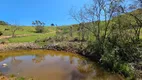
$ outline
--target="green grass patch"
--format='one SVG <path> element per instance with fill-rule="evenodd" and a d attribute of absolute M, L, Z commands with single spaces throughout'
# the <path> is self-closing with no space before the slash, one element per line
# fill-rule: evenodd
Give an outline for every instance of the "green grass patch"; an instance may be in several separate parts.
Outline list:
<path fill-rule="evenodd" d="M 39 34 L 28 36 L 20 37 L 10 38 L 7 40 L 11 43 L 15 43 L 24 42 L 33 42 L 38 39 L 42 39 L 54 36 L 56 34 L 54 33 L 47 33 L 45 34 Z"/>

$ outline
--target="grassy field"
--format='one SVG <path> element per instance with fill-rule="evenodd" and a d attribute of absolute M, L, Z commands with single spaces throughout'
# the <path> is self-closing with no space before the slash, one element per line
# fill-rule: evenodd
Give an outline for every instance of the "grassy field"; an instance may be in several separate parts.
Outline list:
<path fill-rule="evenodd" d="M 36 40 L 40 40 L 51 37 L 55 36 L 56 34 L 57 27 L 53 27 L 47 26 L 44 28 L 44 32 L 42 33 L 36 33 L 35 28 L 36 27 L 28 26 L 20 26 L 21 29 L 16 31 L 15 33 L 16 37 L 12 38 L 13 37 L 10 37 L 6 39 L 2 38 L 4 39 L 1 39 L 2 36 L 11 36 L 12 34 L 12 27 L 8 26 L 4 26 L 0 25 L 0 32 L 4 33 L 2 34 L 4 35 L 0 36 L 0 41 L 5 41 L 9 43 L 14 43 L 29 42 L 35 42 Z M 73 27 L 73 37 L 70 37 L 70 30 L 69 26 L 61 26 L 60 28 L 62 31 L 63 32 L 59 35 L 60 37 L 64 35 L 65 36 L 68 38 L 73 39 L 77 37 L 80 38 L 82 37 L 78 37 L 79 35 L 77 31 L 78 27 L 79 26 Z M 89 32 L 90 33 L 85 35 L 85 38 L 90 41 L 91 39 L 91 41 L 94 40 L 93 34 Z M 142 37 L 142 32 L 140 37 L 141 39 Z M 5 29 L 10 29 L 6 31 Z M 88 37 L 86 37 L 86 35 L 88 35 Z"/>
<path fill-rule="evenodd" d="M 35 34 L 33 35 L 20 37 L 10 38 L 7 40 L 11 43 L 16 42 L 32 42 L 39 39 L 42 39 L 54 36 L 56 34 L 54 33 L 48 33 L 44 34 Z"/>
<path fill-rule="evenodd" d="M 27 42 L 33 42 L 38 39 L 42 39 L 54 36 L 56 32 L 55 29 L 56 31 L 56 27 L 50 27 L 46 26 L 43 33 L 36 33 L 35 31 L 35 27 L 27 26 L 19 26 L 23 29 L 21 30 L 17 30 L 15 33 L 16 37 L 12 38 L 13 37 L 6 39 L 1 39 L 0 41 L 6 41 L 10 43 L 14 43 Z M 10 30 L 13 29 L 9 26 L 4 26 L 0 25 L 0 31 L 4 34 L 1 36 L 11 36 L 12 35 L 12 31 Z M 5 30 L 5 29 L 10 29 L 6 31 Z"/>

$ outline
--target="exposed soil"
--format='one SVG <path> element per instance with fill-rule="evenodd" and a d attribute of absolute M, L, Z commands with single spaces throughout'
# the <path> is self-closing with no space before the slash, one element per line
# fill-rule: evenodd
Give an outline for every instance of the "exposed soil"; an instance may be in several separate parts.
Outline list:
<path fill-rule="evenodd" d="M 5 51 L 12 50 L 16 50 L 25 49 L 23 50 L 30 49 L 39 49 L 41 47 L 39 46 L 34 43 L 30 43 L 26 42 L 27 43 L 10 43 L 4 44 L 0 44 L 0 51 Z"/>
<path fill-rule="evenodd" d="M 0 36 L 0 39 L 4 39 L 11 38 L 13 36 Z"/>

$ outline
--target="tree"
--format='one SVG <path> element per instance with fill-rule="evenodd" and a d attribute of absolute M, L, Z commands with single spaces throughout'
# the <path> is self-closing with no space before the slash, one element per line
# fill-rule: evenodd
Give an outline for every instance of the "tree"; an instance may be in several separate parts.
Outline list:
<path fill-rule="evenodd" d="M 32 25 L 36 27 L 37 28 L 35 28 L 37 33 L 42 33 L 44 30 L 45 23 L 38 20 L 36 20 L 32 22 Z"/>
<path fill-rule="evenodd" d="M 79 12 L 77 12 L 71 11 L 70 13 L 73 19 L 75 19 L 81 25 L 80 28 L 84 28 L 81 30 L 85 30 L 86 29 L 92 33 L 93 35 L 94 40 L 89 43 L 87 48 L 83 50 L 89 51 L 87 52 L 91 54 L 89 55 L 97 57 L 97 59 L 101 64 L 102 65 L 109 70 L 111 70 L 124 74 L 125 77 L 132 75 L 131 71 L 133 70 L 132 69 L 129 64 L 130 63 L 140 62 L 142 60 L 141 55 L 142 57 L 141 51 L 139 45 L 141 44 L 136 42 L 141 38 L 139 38 L 142 25 L 141 20 L 142 22 L 140 15 L 135 16 L 135 15 L 130 13 L 131 17 L 133 17 L 133 18 L 136 23 L 135 25 L 133 22 L 132 20 L 131 22 L 130 16 L 128 17 L 124 15 L 130 15 L 126 12 L 129 12 L 127 8 L 130 5 L 126 5 L 125 7 L 126 0 L 93 0 L 92 4 L 87 6 L 86 4 Z M 127 66 L 129 69 L 130 70 L 126 69 L 126 68 L 122 70 L 123 65 L 124 66 Z M 137 0 L 141 2 L 142 2 L 141 0 Z"/>
<path fill-rule="evenodd" d="M 70 32 L 69 33 L 72 38 L 73 36 L 73 26 L 70 26 L 69 30 L 70 28 Z"/>
<path fill-rule="evenodd" d="M 85 29 L 86 29 L 90 31 L 92 34 L 93 32 L 94 38 L 97 42 L 98 40 L 98 42 L 100 45 L 104 43 L 102 42 L 106 42 L 103 40 L 105 40 L 108 32 L 108 28 L 110 24 L 110 20 L 112 19 L 114 12 L 115 14 L 115 9 L 119 6 L 120 2 L 119 2 L 116 4 L 115 5 L 116 2 L 112 0 L 113 1 L 107 0 L 93 0 L 92 5 L 88 6 L 85 5 L 84 8 L 82 8 L 79 12 L 79 13 L 74 12 L 76 11 L 71 10 L 70 14 L 74 20 L 75 18 L 75 20 L 80 23 L 80 29 L 82 32 L 83 34 Z M 102 17 L 104 19 L 103 22 L 101 21 Z M 84 38 L 84 33 L 82 36 L 83 40 Z M 87 25 L 86 27 L 85 24 L 87 23 L 90 23 L 88 24 Z M 101 34 L 103 35 L 100 35 Z"/>
<path fill-rule="evenodd" d="M 52 22 L 51 26 L 55 26 Z"/>
<path fill-rule="evenodd" d="M 15 32 L 18 30 L 22 30 L 22 28 L 17 26 L 18 25 L 11 25 L 11 27 L 12 37 L 15 37 Z"/>
<path fill-rule="evenodd" d="M 85 36 L 87 32 L 86 33 L 85 23 L 80 23 L 79 26 L 79 32 L 81 33 L 79 33 L 81 36 L 81 40 L 84 41 L 85 41 Z"/>
<path fill-rule="evenodd" d="M 32 24 L 33 28 L 35 26 L 35 22 L 33 20 Z"/>

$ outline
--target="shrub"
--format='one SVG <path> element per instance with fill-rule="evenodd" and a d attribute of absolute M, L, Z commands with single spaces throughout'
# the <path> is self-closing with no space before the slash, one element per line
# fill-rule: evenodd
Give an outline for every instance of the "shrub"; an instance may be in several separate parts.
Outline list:
<path fill-rule="evenodd" d="M 16 80 L 25 80 L 25 78 L 21 77 Z"/>
<path fill-rule="evenodd" d="M 45 23 L 38 20 L 36 20 L 32 22 L 32 25 L 35 26 L 36 33 L 42 33 L 44 30 Z"/>
<path fill-rule="evenodd" d="M 128 78 L 133 79 L 134 77 L 133 65 L 130 64 L 135 63 L 142 61 L 142 57 L 141 59 L 142 54 L 141 53 L 140 44 L 138 43 L 133 42 L 132 40 L 127 40 L 123 38 L 127 38 L 123 36 L 114 35 L 113 33 L 113 36 L 106 38 L 105 42 L 104 43 L 100 42 L 102 41 L 101 39 L 98 43 L 97 39 L 96 41 L 90 43 L 87 48 L 87 52 L 89 52 L 91 56 L 95 56 L 93 57 L 97 58 L 98 62 L 101 63 L 102 67 L 103 67 L 109 71 L 117 72 L 118 73 L 122 74 L 126 77 L 130 77 Z"/>
<path fill-rule="evenodd" d="M 3 35 L 2 31 L 1 33 L 0 31 L 0 36 Z"/>
<path fill-rule="evenodd" d="M 44 31 L 44 27 L 42 26 L 38 26 L 34 29 L 36 29 L 36 33 L 42 33 Z"/>

